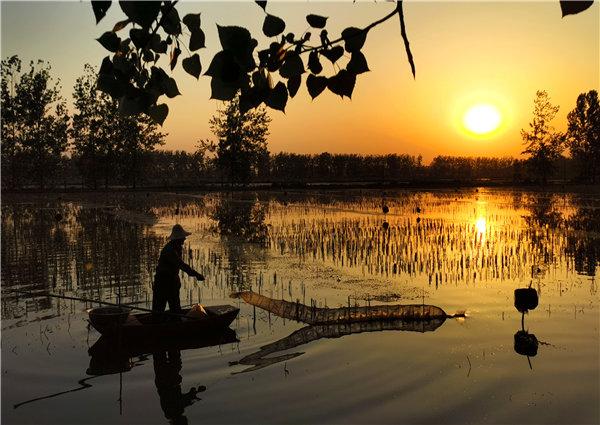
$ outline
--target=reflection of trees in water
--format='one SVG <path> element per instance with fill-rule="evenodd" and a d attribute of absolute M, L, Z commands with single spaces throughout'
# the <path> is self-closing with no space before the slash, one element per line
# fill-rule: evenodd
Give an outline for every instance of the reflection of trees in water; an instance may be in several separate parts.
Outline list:
<path fill-rule="evenodd" d="M 555 194 L 548 196 L 537 196 L 527 205 L 531 215 L 524 218 L 532 230 L 530 237 L 544 255 L 546 262 L 552 262 L 554 254 L 563 254 L 573 259 L 575 271 L 583 275 L 594 276 L 600 259 L 600 211 L 596 208 L 588 206 L 577 206 L 574 213 L 568 217 L 564 216 L 558 204 L 558 198 Z M 555 253 L 552 249 L 554 244 L 553 238 L 557 230 L 565 230 L 564 252 Z"/>
<path fill-rule="evenodd" d="M 215 208 L 213 214 L 213 218 L 217 223 L 217 228 L 221 236 L 231 236 L 239 239 L 245 242 L 263 244 L 267 241 L 267 227 L 265 223 L 265 207 L 258 202 L 255 197 L 249 198 L 237 198 L 221 197 Z"/>
<path fill-rule="evenodd" d="M 162 239 L 147 231 L 147 225 L 116 217 L 112 208 L 87 208 L 68 203 L 55 202 L 40 205 L 22 204 L 4 205 L 2 209 L 2 288 L 21 288 L 54 292 L 67 291 L 83 291 L 80 296 L 108 298 L 120 289 L 123 297 L 140 295 L 154 264 Z M 51 309 L 52 304 L 46 296 L 26 299 L 26 311 Z M 10 308 L 4 303 L 2 317 L 11 317 Z M 7 294 L 3 294 L 3 298 L 13 304 L 18 301 Z"/>
<path fill-rule="evenodd" d="M 576 212 L 569 220 L 569 227 L 577 232 L 567 238 L 567 253 L 573 257 L 575 269 L 579 274 L 590 276 L 595 276 L 597 267 L 600 262 L 600 209 L 596 208 L 579 207 Z"/>
<path fill-rule="evenodd" d="M 263 262 L 266 252 L 265 248 L 268 238 L 268 230 L 265 220 L 266 211 L 265 206 L 259 203 L 255 197 L 229 198 L 224 195 L 217 202 L 212 213 L 212 218 L 216 221 L 217 231 L 221 235 L 221 239 L 228 262 L 231 281 L 230 283 L 239 290 L 249 287 L 252 282 L 253 264 L 257 262 Z"/>
<path fill-rule="evenodd" d="M 557 207 L 557 197 L 554 195 L 549 195 L 547 196 L 537 196 L 533 197 L 532 201 L 527 204 L 527 207 L 530 212 L 530 216 L 525 217 L 525 221 L 530 225 L 545 226 L 554 229 L 559 228 L 564 222 L 563 216 Z"/>

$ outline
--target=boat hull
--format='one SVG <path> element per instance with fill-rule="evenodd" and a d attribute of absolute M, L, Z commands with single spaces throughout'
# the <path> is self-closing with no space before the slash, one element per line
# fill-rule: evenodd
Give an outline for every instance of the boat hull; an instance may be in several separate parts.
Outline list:
<path fill-rule="evenodd" d="M 168 338 L 175 338 L 196 337 L 227 328 L 239 314 L 239 308 L 228 305 L 205 307 L 207 315 L 199 318 L 192 317 L 188 318 L 167 314 L 142 313 L 133 315 L 123 323 L 98 323 L 91 320 L 92 326 L 103 336 L 128 340 L 137 340 L 150 341 Z M 189 310 L 183 310 L 181 315 L 186 315 Z"/>

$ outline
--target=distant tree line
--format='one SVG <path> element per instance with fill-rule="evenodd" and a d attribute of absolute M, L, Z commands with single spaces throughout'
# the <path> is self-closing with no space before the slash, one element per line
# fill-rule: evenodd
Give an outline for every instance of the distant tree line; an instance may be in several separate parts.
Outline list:
<path fill-rule="evenodd" d="M 466 184 L 485 181 L 520 184 L 537 183 L 535 179 L 529 177 L 526 160 L 506 158 L 436 156 L 429 165 L 423 164 L 421 156 L 391 154 L 385 155 L 333 154 L 328 153 L 314 154 L 276 153 L 263 157 L 253 177 L 243 184 L 229 180 L 227 171 L 220 168 L 216 158 L 207 157 L 201 149 L 195 152 L 162 149 L 141 153 L 138 158 L 139 167 L 135 187 L 169 188 L 170 187 L 192 188 L 206 185 L 219 186 L 271 183 L 275 185 L 299 187 L 306 184 L 325 183 L 349 183 L 412 184 L 419 183 Z M 46 182 L 44 188 L 84 188 L 89 189 L 121 187 L 134 187 L 130 175 L 117 171 L 104 175 L 99 179 L 90 179 L 81 174 L 80 158 L 76 157 L 69 158 L 65 156 L 59 164 L 52 180 Z M 578 167 L 575 159 L 562 157 L 553 164 L 555 171 L 552 176 L 555 181 L 578 182 Z M 25 180 L 27 187 L 39 187 L 35 180 Z"/>
<path fill-rule="evenodd" d="M 552 179 L 593 183 L 600 181 L 600 109 L 597 92 L 592 90 L 579 96 L 575 107 L 568 115 L 568 130 L 564 133 L 557 132 L 550 124 L 559 108 L 551 104 L 546 91 L 536 93 L 533 118 L 529 130 L 522 130 L 526 159 L 436 156 L 429 165 L 424 165 L 421 156 L 395 154 L 381 155 L 268 153 L 267 146 L 269 118 L 264 108 L 259 107 L 243 112 L 239 108 L 240 95 L 225 104 L 209 122 L 217 141 L 201 140 L 194 152 L 158 150 L 167 135 L 160 132 L 157 124 L 145 114 L 120 114 L 115 100 L 97 89 L 96 70 L 87 64 L 73 89 L 74 108 L 72 115 L 68 113 L 65 99 L 61 96 L 59 83 L 53 80 L 49 65 L 43 61 L 31 62 L 25 71 L 17 55 L 2 61 L 1 98 L 1 156 L 2 188 L 16 190 L 23 188 L 78 187 L 94 189 L 118 186 L 142 187 L 200 186 L 204 184 L 245 185 L 252 183 L 270 183 L 292 185 L 334 182 L 371 182 L 387 184 L 438 181 L 453 183 L 470 182 L 484 179 L 518 183 L 534 182 L 545 183 Z"/>

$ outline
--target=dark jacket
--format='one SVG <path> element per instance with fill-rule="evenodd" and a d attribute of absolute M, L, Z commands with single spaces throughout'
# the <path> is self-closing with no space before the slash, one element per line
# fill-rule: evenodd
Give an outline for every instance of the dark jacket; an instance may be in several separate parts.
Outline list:
<path fill-rule="evenodd" d="M 174 243 L 174 241 L 169 241 L 161 251 L 156 271 L 155 280 L 154 285 L 168 285 L 175 284 L 179 289 L 180 285 L 179 272 L 181 270 L 191 276 L 195 276 L 196 272 L 182 260 L 182 246 Z"/>

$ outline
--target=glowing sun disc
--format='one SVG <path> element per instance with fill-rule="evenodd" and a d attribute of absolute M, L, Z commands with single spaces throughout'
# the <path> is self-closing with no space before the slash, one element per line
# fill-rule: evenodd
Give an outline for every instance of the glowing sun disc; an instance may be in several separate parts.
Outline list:
<path fill-rule="evenodd" d="M 464 126 L 470 131 L 476 134 L 481 135 L 489 133 L 497 129 L 501 122 L 501 117 L 500 113 L 496 107 L 488 104 L 479 104 L 468 109 L 463 118 Z"/>

